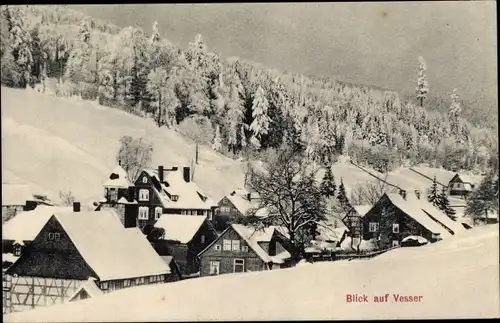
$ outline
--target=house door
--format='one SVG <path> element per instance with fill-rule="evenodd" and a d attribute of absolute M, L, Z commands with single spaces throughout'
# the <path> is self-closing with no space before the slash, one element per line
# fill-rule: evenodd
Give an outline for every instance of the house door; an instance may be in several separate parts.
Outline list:
<path fill-rule="evenodd" d="M 392 244 L 393 249 L 394 247 L 398 247 L 399 245 L 399 241 L 398 240 L 394 240 L 393 239 Z"/>
<path fill-rule="evenodd" d="M 244 259 L 234 259 L 234 272 L 244 272 Z"/>
<path fill-rule="evenodd" d="M 219 275 L 220 266 L 220 262 L 218 261 L 210 261 L 210 275 Z"/>

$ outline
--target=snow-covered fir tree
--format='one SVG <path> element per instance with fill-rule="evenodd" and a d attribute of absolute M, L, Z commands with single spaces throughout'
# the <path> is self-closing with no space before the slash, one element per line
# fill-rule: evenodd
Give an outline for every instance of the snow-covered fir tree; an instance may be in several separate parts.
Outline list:
<path fill-rule="evenodd" d="M 222 142 L 220 132 L 220 127 L 221 126 L 217 125 L 215 130 L 215 134 L 212 142 L 212 146 L 211 146 L 214 151 L 216 151 L 220 152 L 222 148 Z"/>
<path fill-rule="evenodd" d="M 455 214 L 456 214 L 455 209 L 451 208 L 449 200 L 447 194 L 446 189 L 443 187 L 438 197 L 438 200 L 437 207 L 450 218 L 453 219 Z"/>
<path fill-rule="evenodd" d="M 343 178 L 341 176 L 341 179 L 340 184 L 338 188 L 337 199 L 341 207 L 346 208 L 350 206 L 350 204 L 346 194 L 345 187 L 343 182 Z"/>
<path fill-rule="evenodd" d="M 321 191 L 323 195 L 324 196 L 328 198 L 334 197 L 336 192 L 336 186 L 334 176 L 332 172 L 331 165 L 326 168 L 325 174 L 322 180 L 321 185 Z"/>
<path fill-rule="evenodd" d="M 426 98 L 429 91 L 429 85 L 427 79 L 426 71 L 427 69 L 427 65 L 423 57 L 419 56 L 418 61 L 419 59 L 419 66 L 417 83 L 416 92 L 416 97 L 419 102 L 421 107 L 423 107 L 423 103 Z"/>
<path fill-rule="evenodd" d="M 263 136 L 268 134 L 270 121 L 268 114 L 269 103 L 266 97 L 266 95 L 262 87 L 260 85 L 254 95 L 252 106 L 252 115 L 253 121 L 250 126 L 250 130 L 252 131 L 252 136 L 250 141 L 255 148 L 260 148 L 260 141 Z"/>
<path fill-rule="evenodd" d="M 437 206 L 439 202 L 439 195 L 436 178 L 435 176 L 433 179 L 433 182 L 430 188 L 427 198 L 427 200 L 435 206 Z"/>
<path fill-rule="evenodd" d="M 484 177 L 480 184 L 467 198 L 467 205 L 465 210 L 465 214 L 469 216 L 476 222 L 478 218 L 483 217 L 487 217 L 489 213 L 495 209 L 498 202 L 497 197 L 496 199 L 495 185 L 493 181 L 493 174 L 489 174 Z"/>
<path fill-rule="evenodd" d="M 152 29 L 151 42 L 154 43 L 155 43 L 161 40 L 160 35 L 158 28 L 158 22 L 156 21 L 154 21 Z"/>

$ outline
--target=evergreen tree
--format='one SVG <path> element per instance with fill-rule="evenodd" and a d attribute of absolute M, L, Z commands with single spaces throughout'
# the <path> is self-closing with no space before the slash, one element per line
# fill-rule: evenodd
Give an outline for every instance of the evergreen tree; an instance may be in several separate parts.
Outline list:
<path fill-rule="evenodd" d="M 230 93 L 230 97 L 227 103 L 227 132 L 228 144 L 233 153 L 237 153 L 239 127 L 241 124 L 243 115 L 242 108 L 242 102 L 239 96 L 239 93 L 235 85 L 232 85 Z"/>
<path fill-rule="evenodd" d="M 324 196 L 328 198 L 333 197 L 335 196 L 336 188 L 335 180 L 331 169 L 331 166 L 330 166 L 326 168 L 326 171 L 321 184 L 321 191 Z"/>
<path fill-rule="evenodd" d="M 419 67 L 417 83 L 416 91 L 416 95 L 417 99 L 419 102 L 421 107 L 423 107 L 423 102 L 427 97 L 427 95 L 429 91 L 429 87 L 427 79 L 426 72 L 427 68 L 425 60 L 421 56 L 418 58 L 420 63 Z"/>
<path fill-rule="evenodd" d="M 451 99 L 452 101 L 448 114 L 450 125 L 450 131 L 452 135 L 453 136 L 458 139 L 461 134 L 460 123 L 461 105 L 460 107 L 459 97 L 457 93 L 457 89 L 454 89 L 452 94 L 451 95 Z"/>
<path fill-rule="evenodd" d="M 240 136 L 241 140 L 241 145 L 242 149 L 245 149 L 247 146 L 247 141 L 245 129 L 247 125 L 245 124 L 244 123 L 241 127 L 241 132 Z"/>
<path fill-rule="evenodd" d="M 350 205 L 349 201 L 347 197 L 343 181 L 343 178 L 341 178 L 341 182 L 338 188 L 337 199 L 339 202 L 340 206 L 344 208 L 348 208 Z"/>
<path fill-rule="evenodd" d="M 450 207 L 450 205 L 447 194 L 445 189 L 444 187 L 438 197 L 438 201 L 437 206 L 442 212 L 452 219 L 456 213 L 454 209 Z"/>
<path fill-rule="evenodd" d="M 212 148 L 215 152 L 216 151 L 220 152 L 222 148 L 222 143 L 220 133 L 220 128 L 217 124 L 214 137 L 212 143 Z"/>
<path fill-rule="evenodd" d="M 495 196 L 495 192 L 493 178 L 492 174 L 488 174 L 488 175 L 484 177 L 478 188 L 475 190 L 468 196 L 466 209 L 465 214 L 473 218 L 475 223 L 478 218 L 485 216 L 488 216 L 488 212 L 495 209 L 495 205 L 497 204 L 497 200 Z"/>
<path fill-rule="evenodd" d="M 157 109 L 156 123 L 159 127 L 166 122 L 170 125 L 172 124 L 173 114 L 178 103 L 177 97 L 175 95 L 170 77 L 163 68 L 157 68 L 149 73 L 148 78 L 147 90 L 151 95 L 153 100 L 151 105 Z"/>
<path fill-rule="evenodd" d="M 433 180 L 433 182 L 429 191 L 427 198 L 427 200 L 435 206 L 438 205 L 439 201 L 439 195 L 437 186 L 436 177 L 434 177 Z"/>
<path fill-rule="evenodd" d="M 256 149 L 260 148 L 260 140 L 263 135 L 267 135 L 269 128 L 269 118 L 267 112 L 269 104 L 263 89 L 259 86 L 254 96 L 252 108 L 252 113 L 253 121 L 250 126 L 252 133 L 251 143 Z"/>
<path fill-rule="evenodd" d="M 160 41 L 160 36 L 158 28 L 158 23 L 156 20 L 153 24 L 152 31 L 151 41 L 152 43 L 156 43 Z"/>

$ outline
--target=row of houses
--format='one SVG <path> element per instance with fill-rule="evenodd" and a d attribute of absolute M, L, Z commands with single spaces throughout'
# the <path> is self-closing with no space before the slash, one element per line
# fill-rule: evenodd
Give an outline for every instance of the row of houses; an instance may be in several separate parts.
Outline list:
<path fill-rule="evenodd" d="M 288 234 L 283 228 L 271 227 L 259 230 L 234 223 L 235 219 L 258 207 L 258 196 L 243 189 L 234 190 L 216 203 L 201 190 L 193 180 L 191 169 L 186 167 L 143 169 L 134 181 L 129 180 L 126 171 L 118 164 L 103 184 L 104 194 L 94 210 L 82 212 L 80 204 L 76 202 L 73 207 L 35 206 L 34 210 L 25 209 L 5 224 L 2 240 L 4 253 L 4 307 L 14 311 L 71 300 L 81 299 L 136 285 L 170 282 L 195 277 L 275 269 L 287 267 L 290 256 Z M 356 206 L 338 223 L 324 223 L 316 240 L 333 251 L 347 239 L 375 240 L 380 248 L 400 246 L 408 237 L 416 236 L 434 242 L 464 230 L 462 226 L 454 222 L 418 196 L 401 190 L 399 194 L 386 194 L 373 206 Z M 162 235 L 148 241 L 146 230 L 161 229 Z M 266 216 L 266 209 L 259 209 L 257 215 Z"/>

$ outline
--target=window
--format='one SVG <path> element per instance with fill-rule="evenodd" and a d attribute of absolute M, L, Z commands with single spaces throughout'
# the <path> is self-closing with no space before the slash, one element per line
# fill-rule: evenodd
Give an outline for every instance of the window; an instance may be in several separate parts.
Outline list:
<path fill-rule="evenodd" d="M 205 236 L 203 235 L 201 235 L 200 240 L 201 244 L 204 244 L 205 242 Z"/>
<path fill-rule="evenodd" d="M 118 190 L 114 188 L 110 188 L 110 201 L 117 201 L 118 199 Z"/>
<path fill-rule="evenodd" d="M 399 224 L 395 223 L 393 225 L 393 233 L 399 233 Z"/>
<path fill-rule="evenodd" d="M 144 284 L 144 277 L 139 277 L 141 278 L 136 278 L 136 285 Z"/>
<path fill-rule="evenodd" d="M 223 242 L 223 250 L 226 251 L 230 251 L 231 249 L 231 240 L 228 240 L 224 239 Z"/>
<path fill-rule="evenodd" d="M 370 222 L 369 225 L 369 232 L 376 232 L 378 229 L 378 223 L 372 222 Z"/>
<path fill-rule="evenodd" d="M 53 234 L 52 232 L 48 234 L 48 239 L 50 240 L 54 240 L 54 232 Z"/>
<path fill-rule="evenodd" d="M 210 270 L 209 274 L 212 275 L 219 275 L 220 262 L 218 261 L 210 261 Z"/>
<path fill-rule="evenodd" d="M 171 195 L 171 200 L 175 202 L 176 201 L 178 200 L 178 195 Z"/>
<path fill-rule="evenodd" d="M 147 189 L 140 189 L 139 192 L 139 200 L 142 201 L 149 201 L 149 190 Z"/>
<path fill-rule="evenodd" d="M 241 249 L 242 252 L 248 252 L 248 246 L 242 246 Z"/>
<path fill-rule="evenodd" d="M 234 272 L 244 272 L 244 259 L 234 259 Z"/>
<path fill-rule="evenodd" d="M 198 212 L 195 210 L 191 210 L 191 215 L 198 215 Z"/>
<path fill-rule="evenodd" d="M 230 211 L 230 207 L 225 206 L 221 206 L 220 208 L 220 212 L 223 213 L 229 213 Z"/>
<path fill-rule="evenodd" d="M 56 241 L 60 241 L 60 233 L 54 233 L 54 240 Z"/>
<path fill-rule="evenodd" d="M 155 220 L 158 220 L 161 216 L 163 211 L 162 207 L 156 207 L 155 210 Z"/>
<path fill-rule="evenodd" d="M 157 276 L 151 276 L 149 279 L 150 283 L 153 283 L 157 281 Z"/>
<path fill-rule="evenodd" d="M 215 247 L 214 245 L 215 250 L 220 251 L 221 249 L 221 245 L 216 244 Z"/>
<path fill-rule="evenodd" d="M 163 275 L 158 275 L 157 278 L 158 283 L 159 282 L 163 282 L 164 278 L 163 280 Z"/>
<path fill-rule="evenodd" d="M 129 287 L 131 282 L 129 282 L 131 281 L 127 279 L 123 281 L 123 286 L 125 287 Z"/>
<path fill-rule="evenodd" d="M 142 183 L 146 184 L 147 182 L 148 184 L 148 180 L 146 176 L 145 175 L 142 179 Z"/>
<path fill-rule="evenodd" d="M 101 289 L 103 290 L 107 290 L 109 288 L 108 283 L 109 282 L 102 282 L 101 285 Z"/>
<path fill-rule="evenodd" d="M 392 247 L 398 247 L 399 245 L 399 241 L 397 240 L 393 240 L 392 243 Z"/>
<path fill-rule="evenodd" d="M 20 256 L 21 254 L 22 247 L 18 244 L 17 243 L 14 247 L 14 255 L 16 256 Z"/>
<path fill-rule="evenodd" d="M 238 240 L 232 240 L 232 250 L 235 251 L 240 251 L 240 241 Z"/>
<path fill-rule="evenodd" d="M 149 208 L 146 206 L 142 206 L 140 207 L 139 208 L 139 212 L 138 219 L 141 220 L 148 220 L 149 216 Z"/>

